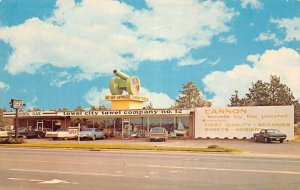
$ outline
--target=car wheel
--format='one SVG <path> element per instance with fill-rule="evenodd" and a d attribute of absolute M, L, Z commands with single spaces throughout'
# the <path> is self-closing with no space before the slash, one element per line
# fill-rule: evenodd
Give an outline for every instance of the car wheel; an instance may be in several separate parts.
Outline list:
<path fill-rule="evenodd" d="M 283 143 L 283 140 L 280 140 L 280 143 Z"/>
<path fill-rule="evenodd" d="M 269 143 L 270 142 L 268 138 L 266 137 L 265 136 L 264 141 L 265 143 Z"/>

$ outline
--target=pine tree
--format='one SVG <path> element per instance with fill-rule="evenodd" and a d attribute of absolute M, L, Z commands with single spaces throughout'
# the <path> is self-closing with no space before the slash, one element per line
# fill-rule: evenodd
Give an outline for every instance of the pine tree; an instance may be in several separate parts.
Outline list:
<path fill-rule="evenodd" d="M 235 91 L 235 94 L 231 96 L 230 101 L 230 105 L 228 106 L 269 106 L 290 105 L 294 105 L 299 101 L 295 101 L 295 99 L 291 91 L 287 86 L 287 85 L 281 83 L 280 81 L 280 77 L 271 75 L 270 80 L 270 82 L 264 82 L 261 80 L 256 81 L 258 82 L 252 83 L 252 88 L 249 88 L 249 92 L 247 93 L 245 98 L 240 99 L 238 96 L 237 91 Z"/>
<path fill-rule="evenodd" d="M 210 107 L 212 103 L 205 100 L 196 84 L 193 82 L 189 82 L 183 85 L 183 89 L 180 91 L 179 92 L 181 93 L 176 100 L 174 108 L 186 108 L 205 107 L 205 106 Z"/>

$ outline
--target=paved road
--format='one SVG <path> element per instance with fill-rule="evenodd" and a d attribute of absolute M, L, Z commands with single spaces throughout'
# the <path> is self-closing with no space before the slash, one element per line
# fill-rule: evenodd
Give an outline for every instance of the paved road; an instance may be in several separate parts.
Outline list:
<path fill-rule="evenodd" d="M 187 189 L 189 190 L 198 189 L 291 189 L 300 190 L 300 158 L 262 157 L 256 157 L 226 154 L 217 154 L 165 152 L 127 151 L 98 151 L 76 150 L 50 149 L 0 148 L 0 190 L 13 189 L 28 189 L 32 190 L 49 189 L 63 190 L 86 189 L 108 189 L 112 190 L 125 189 L 133 190 L 148 189 Z"/>

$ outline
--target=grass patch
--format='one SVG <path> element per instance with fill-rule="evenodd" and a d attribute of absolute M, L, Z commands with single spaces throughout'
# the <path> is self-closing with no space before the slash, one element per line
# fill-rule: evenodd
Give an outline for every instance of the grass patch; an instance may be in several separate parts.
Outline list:
<path fill-rule="evenodd" d="M 93 144 L 62 144 L 38 143 L 26 143 L 24 144 L 12 144 L 0 145 L 0 146 L 13 147 L 28 147 L 57 148 L 61 148 L 82 149 L 89 149 L 93 150 L 108 149 L 113 149 L 134 150 L 155 150 L 160 151 L 158 150 L 169 151 L 184 151 L 205 152 L 240 152 L 240 150 L 236 149 L 221 147 L 217 146 L 217 147 L 202 148 L 192 147 L 178 147 L 158 146 L 138 145 L 121 145 Z"/>

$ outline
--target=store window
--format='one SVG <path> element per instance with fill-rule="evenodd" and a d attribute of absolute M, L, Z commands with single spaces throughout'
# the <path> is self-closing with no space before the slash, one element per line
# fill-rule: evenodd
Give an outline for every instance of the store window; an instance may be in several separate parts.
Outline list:
<path fill-rule="evenodd" d="M 147 136 L 148 132 L 147 134 L 148 127 L 147 122 L 147 118 L 141 117 L 137 118 L 130 118 L 130 123 L 132 130 L 132 135 L 138 137 L 143 137 Z"/>
<path fill-rule="evenodd" d="M 122 118 L 108 118 L 103 120 L 104 124 L 104 125 L 107 132 L 108 134 L 109 132 L 110 136 L 121 136 L 122 134 Z"/>
<path fill-rule="evenodd" d="M 161 118 L 161 126 L 165 128 L 168 132 L 169 133 L 173 131 L 174 131 L 175 127 L 175 118 L 173 117 L 169 117 L 171 118 Z"/>
<path fill-rule="evenodd" d="M 161 127 L 161 118 L 151 118 L 150 116 L 149 121 L 149 130 L 154 127 Z"/>

